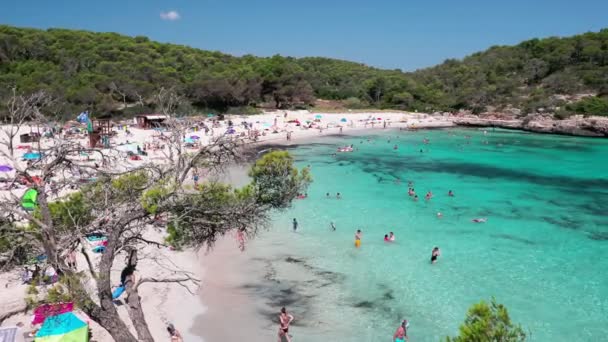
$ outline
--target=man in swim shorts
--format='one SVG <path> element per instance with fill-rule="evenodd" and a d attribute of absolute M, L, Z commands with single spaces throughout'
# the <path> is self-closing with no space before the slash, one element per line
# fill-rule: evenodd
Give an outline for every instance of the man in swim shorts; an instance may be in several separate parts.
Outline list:
<path fill-rule="evenodd" d="M 438 247 L 434 247 L 432 251 L 431 262 L 432 264 L 436 263 L 437 260 L 441 253 L 440 254 L 440 249 Z"/>

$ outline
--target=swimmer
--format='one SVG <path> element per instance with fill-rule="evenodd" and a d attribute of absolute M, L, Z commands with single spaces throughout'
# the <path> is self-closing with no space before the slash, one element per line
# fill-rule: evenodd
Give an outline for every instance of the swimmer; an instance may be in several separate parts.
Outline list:
<path fill-rule="evenodd" d="M 438 218 L 442 218 L 443 216 L 441 212 L 438 212 L 437 215 Z"/>
<path fill-rule="evenodd" d="M 436 263 L 436 262 L 438 258 L 441 254 L 440 249 L 438 247 L 434 247 L 432 251 L 431 262 L 432 264 Z"/>
<path fill-rule="evenodd" d="M 385 242 L 390 242 L 389 237 L 387 234 L 385 234 L 384 239 Z"/>
<path fill-rule="evenodd" d="M 393 149 L 396 150 L 398 149 L 398 145 L 394 145 Z"/>
<path fill-rule="evenodd" d="M 393 337 L 393 342 L 405 342 L 407 339 L 407 329 L 409 326 L 409 324 L 407 320 L 403 320 L 401 324 L 396 331 Z"/>
<path fill-rule="evenodd" d="M 485 223 L 487 220 L 487 218 L 476 218 L 472 220 L 472 222 L 479 223 Z"/>
<path fill-rule="evenodd" d="M 390 232 L 389 235 L 389 240 L 390 242 L 394 242 L 395 240 L 395 236 L 393 232 Z"/>
<path fill-rule="evenodd" d="M 326 194 L 326 198 L 330 198 L 330 194 L 328 191 Z"/>
<path fill-rule="evenodd" d="M 448 193 L 449 198 L 450 197 L 454 197 L 454 194 L 452 190 L 449 190 Z"/>
<path fill-rule="evenodd" d="M 425 201 L 426 199 L 427 201 L 431 199 L 433 196 L 431 191 L 428 191 L 425 197 Z"/>
<path fill-rule="evenodd" d="M 355 235 L 355 247 L 359 248 L 361 244 L 361 240 L 362 234 L 361 230 L 357 230 L 357 231 Z"/>
<path fill-rule="evenodd" d="M 337 199 L 341 199 L 341 194 L 338 192 L 336 195 L 336 197 Z"/>
<path fill-rule="evenodd" d="M 293 230 L 295 233 L 298 227 L 298 223 L 296 219 L 297 218 L 293 218 L 292 225 L 293 223 Z"/>
<path fill-rule="evenodd" d="M 414 201 L 418 201 L 418 195 L 414 195 Z"/>
<path fill-rule="evenodd" d="M 336 231 L 336 227 L 334 223 L 335 222 L 331 222 L 330 224 L 330 228 L 334 231 Z"/>

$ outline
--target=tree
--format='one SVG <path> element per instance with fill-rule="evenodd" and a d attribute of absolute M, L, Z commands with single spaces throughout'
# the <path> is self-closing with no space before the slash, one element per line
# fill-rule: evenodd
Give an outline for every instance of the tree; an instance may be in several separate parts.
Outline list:
<path fill-rule="evenodd" d="M 42 91 L 27 95 L 18 94 L 17 90 L 13 88 L 10 95 L 6 100 L 5 110 L 0 112 L 2 125 L 0 129 L 2 133 L 2 137 L 0 143 L 6 145 L 11 158 L 14 154 L 14 142 L 17 135 L 21 133 L 20 131 L 25 124 L 41 118 L 42 116 L 40 109 L 50 103 L 50 98 Z"/>
<path fill-rule="evenodd" d="M 520 342 L 526 340 L 526 334 L 520 325 L 513 324 L 505 306 L 496 302 L 493 297 L 489 304 L 484 301 L 475 304 L 469 308 L 465 321 L 459 328 L 459 335 L 451 338 L 447 337 L 445 342 L 469 342 L 473 341 L 480 342 Z"/>
<path fill-rule="evenodd" d="M 186 151 L 183 147 L 183 135 L 194 123 L 184 119 L 169 119 L 170 128 L 164 156 L 166 163 L 157 164 L 149 163 L 117 169 L 116 164 L 124 158 L 123 152 L 113 149 L 87 149 L 75 142 L 56 137 L 43 152 L 42 158 L 27 166 L 13 159 L 17 175 L 15 179 L 24 178 L 38 194 L 35 212 L 27 212 L 21 205 L 21 199 L 9 192 L 0 202 L 0 208 L 6 215 L 0 227 L 4 239 L 14 241 L 25 236 L 30 244 L 31 254 L 44 253 L 48 261 L 57 271 L 60 277 L 59 288 L 63 298 L 69 298 L 93 320 L 109 332 L 115 341 L 152 341 L 138 293 L 140 287 L 153 282 L 197 284 L 198 280 L 188 273 L 175 268 L 172 276 L 160 278 L 143 275 L 136 282 L 127 277 L 124 284 L 127 297 L 129 318 L 138 336 L 133 336 L 119 315 L 112 300 L 112 284 L 118 281 L 111 278 L 111 268 L 133 269 L 139 261 L 138 250 L 147 245 L 166 247 L 165 242 L 147 238 L 146 233 L 151 224 L 171 223 L 170 237 L 182 246 L 198 248 L 205 246 L 210 249 L 218 237 L 233 231 L 252 237 L 268 224 L 271 210 L 288 207 L 298 192 L 303 192 L 311 179 L 307 171 L 299 172 L 286 152 L 274 152 L 267 155 L 252 168 L 253 182 L 241 189 L 234 189 L 229 186 L 211 180 L 229 164 L 238 162 L 248 141 L 224 137 L 214 140 L 196 152 Z M 83 248 L 85 236 L 94 232 L 103 233 L 108 241 L 98 265 L 93 264 Z M 80 272 L 67 267 L 64 251 L 80 251 L 88 262 L 88 272 Z M 194 190 L 187 180 L 194 167 L 210 175 L 209 180 Z M 79 157 L 86 152 L 99 165 L 93 165 Z M 72 191 L 67 197 L 58 197 L 59 192 Z M 83 179 L 96 179 L 85 186 L 81 185 Z M 10 245 L 5 253 L 14 255 Z M 121 262 L 120 256 L 125 256 L 125 263 Z M 95 284 L 91 291 L 88 283 Z M 34 174 L 41 180 L 34 181 Z"/>

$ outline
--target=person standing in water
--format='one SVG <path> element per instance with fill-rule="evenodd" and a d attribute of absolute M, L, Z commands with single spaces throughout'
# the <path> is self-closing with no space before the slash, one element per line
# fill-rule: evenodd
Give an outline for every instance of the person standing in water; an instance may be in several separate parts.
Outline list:
<path fill-rule="evenodd" d="M 336 231 L 336 227 L 333 221 L 332 223 L 331 221 L 330 226 L 333 231 Z"/>
<path fill-rule="evenodd" d="M 279 316 L 279 321 L 280 325 L 278 333 L 278 342 L 282 342 L 283 340 L 283 336 L 289 342 L 291 342 L 291 339 L 288 333 L 290 323 L 294 320 L 294 318 L 291 314 L 287 313 L 286 309 L 287 308 L 283 307 Z"/>
<path fill-rule="evenodd" d="M 438 258 L 441 254 L 439 247 L 435 246 L 432 251 L 431 262 L 432 264 L 436 263 Z"/>
<path fill-rule="evenodd" d="M 361 240 L 362 234 L 361 230 L 357 230 L 356 234 L 355 235 L 355 247 L 358 248 L 361 246 Z"/>
<path fill-rule="evenodd" d="M 293 220 L 293 231 L 296 232 L 298 227 L 298 223 L 295 217 Z"/>
<path fill-rule="evenodd" d="M 409 324 L 407 320 L 403 320 L 401 324 L 396 331 L 393 337 L 393 341 L 396 342 L 403 342 L 407 341 L 407 328 Z"/>

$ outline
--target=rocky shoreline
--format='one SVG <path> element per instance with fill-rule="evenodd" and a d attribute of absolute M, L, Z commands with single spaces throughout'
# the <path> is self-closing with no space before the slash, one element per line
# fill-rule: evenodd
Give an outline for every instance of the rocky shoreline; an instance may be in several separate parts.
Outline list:
<path fill-rule="evenodd" d="M 608 117 L 584 117 L 579 115 L 561 120 L 557 120 L 548 115 L 531 115 L 527 116 L 522 119 L 498 117 L 494 116 L 487 117 L 470 115 L 464 116 L 452 116 L 452 122 L 458 126 L 477 127 L 494 127 L 510 129 L 515 129 L 539 133 L 544 133 L 590 137 L 608 137 Z"/>

